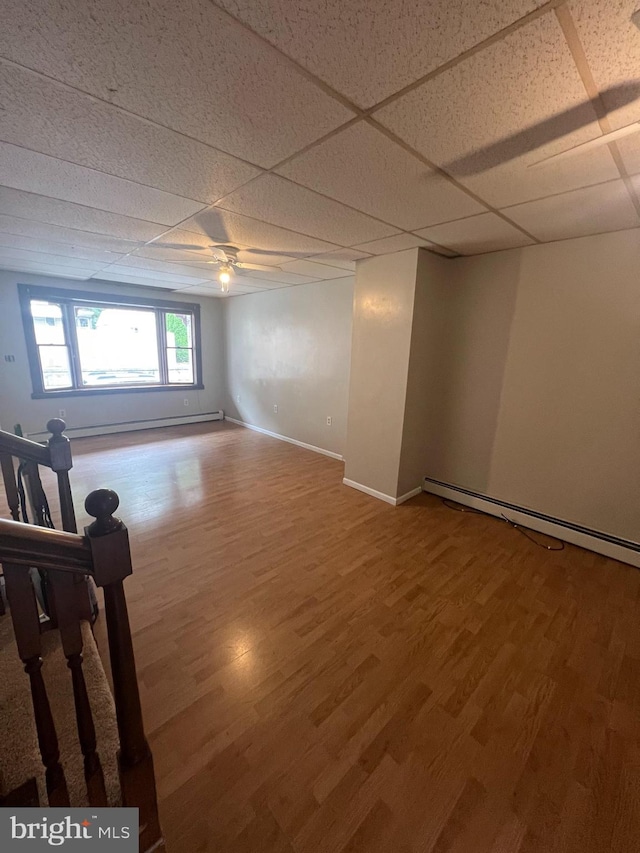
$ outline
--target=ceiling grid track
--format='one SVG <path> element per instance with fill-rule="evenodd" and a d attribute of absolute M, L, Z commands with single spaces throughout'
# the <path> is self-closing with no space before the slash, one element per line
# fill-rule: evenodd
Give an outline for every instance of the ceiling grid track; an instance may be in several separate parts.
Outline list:
<path fill-rule="evenodd" d="M 567 4 L 563 3 L 554 11 L 587 94 L 596 110 L 598 123 L 604 135 L 614 129 L 609 120 L 606 107 L 592 73 L 571 12 Z M 640 199 L 634 188 L 616 142 L 612 141 L 607 144 L 622 179 L 640 219 Z"/>
<path fill-rule="evenodd" d="M 237 31 L 254 40 L 253 51 L 257 50 L 257 42 L 270 53 L 275 55 L 295 72 L 309 82 L 325 95 L 353 114 L 351 118 L 345 115 L 335 116 L 336 121 L 340 118 L 348 118 L 339 124 L 270 166 L 263 166 L 253 162 L 245 157 L 239 157 L 233 152 L 204 141 L 197 136 L 186 133 L 171 126 L 147 117 L 93 93 L 11 59 L 0 57 L 0 63 L 13 67 L 56 86 L 89 99 L 96 104 L 100 104 L 147 125 L 174 134 L 199 145 L 205 146 L 212 152 L 229 157 L 254 169 L 257 173 L 229 189 L 213 201 L 207 201 L 155 186 L 151 183 L 131 179 L 107 170 L 86 165 L 77 161 L 62 156 L 32 149 L 26 144 L 11 141 L 5 144 L 68 164 L 162 193 L 167 193 L 175 198 L 201 205 L 200 209 L 190 214 L 174 224 L 166 225 L 129 215 L 132 220 L 149 223 L 165 230 L 149 239 L 133 241 L 136 245 L 124 254 L 117 254 L 116 258 L 92 274 L 89 278 L 99 278 L 101 274 L 108 270 L 113 271 L 130 257 L 141 258 L 136 253 L 165 239 L 178 230 L 195 230 L 188 227 L 189 221 L 206 212 L 224 211 L 242 219 L 271 226 L 281 231 L 333 245 L 342 250 L 404 236 L 421 239 L 428 243 L 426 248 L 436 252 L 461 254 L 458 250 L 444 244 L 438 244 L 426 237 L 422 237 L 417 232 L 455 222 L 459 222 L 488 214 L 498 218 L 535 244 L 555 241 L 537 237 L 509 216 L 509 209 L 550 198 L 568 195 L 579 190 L 617 182 L 618 178 L 600 181 L 595 183 L 551 193 L 547 192 L 535 198 L 525 197 L 523 201 L 499 205 L 490 203 L 463 183 L 464 177 L 456 178 L 453 167 L 450 173 L 447 165 L 440 166 L 416 148 L 417 142 L 410 143 L 406 141 L 393 130 L 388 129 L 375 118 L 377 112 L 492 46 L 500 43 L 513 34 L 535 21 L 546 16 L 555 17 L 560 27 L 583 86 L 594 108 L 600 129 L 603 134 L 610 132 L 612 128 L 602 95 L 596 83 L 574 19 L 567 0 L 550 0 L 486 37 L 462 52 L 421 76 L 369 107 L 362 107 L 320 77 L 327 66 L 322 66 L 314 72 L 305 67 L 299 60 L 287 54 L 279 44 L 275 44 L 253 27 L 255 22 L 248 23 L 236 17 L 235 13 L 229 11 L 214 0 L 207 0 L 208 4 L 216 10 L 212 17 L 218 15 L 231 25 L 231 31 Z M 356 125 L 367 124 L 426 167 L 429 171 L 482 207 L 483 211 L 442 221 L 408 230 L 355 205 L 366 201 L 358 199 L 350 199 L 352 203 L 339 199 L 325 191 L 326 187 L 318 189 L 301 182 L 299 173 L 293 178 L 278 172 L 283 166 L 311 151 Z M 289 223 L 293 228 L 273 222 L 268 215 L 252 216 L 256 211 L 250 208 L 248 213 L 242 212 L 242 208 L 234 210 L 224 207 L 224 201 L 241 189 L 266 176 L 273 175 L 280 180 L 302 188 L 307 192 L 332 203 L 339 205 L 347 211 L 358 214 L 392 229 L 396 232 L 385 237 L 361 241 L 347 245 L 337 241 L 319 237 L 314 233 L 296 230 L 296 226 L 301 223 L 294 221 Z M 636 213 L 640 221 L 640 196 L 634 185 L 617 143 L 610 141 L 607 145 L 619 175 L 633 204 Z M 265 162 L 271 162 L 276 152 L 273 148 L 257 152 L 255 149 L 243 151 Z M 68 204 L 74 204 L 117 216 L 127 217 L 128 214 L 122 214 L 93 205 L 69 201 Z M 313 261 L 316 256 L 325 254 L 328 250 L 301 255 L 290 250 L 294 259 L 303 258 Z M 48 198 L 64 202 L 56 196 L 31 190 L 16 190 L 39 197 Z M 162 263 L 179 266 L 189 266 L 190 261 L 168 260 L 158 260 Z M 160 112 L 159 117 L 163 120 L 176 123 L 176 115 Z M 133 103 L 134 109 L 147 109 L 146 104 Z M 198 188 L 188 182 L 185 188 L 192 191 Z M 29 221 L 40 221 L 18 216 L 13 218 Z M 222 136 L 221 142 L 229 144 L 229 139 Z M 107 168 L 118 168 L 111 163 L 106 162 Z M 322 208 L 318 208 L 320 218 L 325 215 Z M 47 256 L 56 257 L 55 252 L 46 252 Z M 224 187 L 217 185 L 215 191 L 220 191 Z M 79 80 L 84 85 L 92 85 L 84 80 Z M 366 98 L 360 97 L 360 102 L 367 103 Z M 203 129 L 196 125 L 196 133 Z M 384 89 L 380 89 L 378 96 L 384 93 Z M 302 227 L 309 227 L 309 223 L 303 223 Z M 632 212 L 629 208 L 629 217 L 632 218 Z M 94 265 L 102 261 L 91 261 Z M 569 237 L 563 237 L 557 239 L 572 239 Z M 163 274 L 158 271 L 158 279 Z M 27 248 L 25 252 L 31 251 L 38 252 Z M 292 141 L 288 148 L 294 147 Z M 349 239 L 351 235 L 342 234 Z M 76 226 L 60 226 L 71 228 Z M 91 262 L 87 258 L 87 266 Z M 486 35 L 487 29 L 481 34 Z M 432 151 L 427 147 L 428 154 Z M 101 232 L 86 232 L 97 234 Z M 274 271 L 279 268 L 274 265 Z M 55 239 L 48 242 L 55 243 Z M 614 170 L 609 166 L 610 172 Z M 16 236 L 22 236 L 19 232 Z"/>

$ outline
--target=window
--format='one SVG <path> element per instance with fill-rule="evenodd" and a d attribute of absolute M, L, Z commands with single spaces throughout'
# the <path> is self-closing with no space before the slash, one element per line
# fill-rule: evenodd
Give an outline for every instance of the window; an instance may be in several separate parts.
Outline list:
<path fill-rule="evenodd" d="M 173 388 L 201 388 L 199 305 L 96 294 L 19 285 L 22 314 L 30 361 L 34 397 L 75 394 L 108 393 L 115 391 L 167 390 Z"/>

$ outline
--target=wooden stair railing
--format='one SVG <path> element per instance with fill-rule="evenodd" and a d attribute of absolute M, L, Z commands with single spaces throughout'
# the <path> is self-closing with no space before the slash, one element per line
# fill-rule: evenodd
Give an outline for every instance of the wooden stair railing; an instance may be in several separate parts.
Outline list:
<path fill-rule="evenodd" d="M 56 473 L 58 486 L 62 524 L 63 529 L 72 532 L 77 532 L 76 522 L 69 480 L 69 472 L 73 465 L 69 438 L 63 434 L 66 427 L 65 422 L 57 417 L 48 421 L 47 430 L 52 434 L 46 445 L 0 430 L 0 462 L 7 499 L 13 520 L 19 520 L 19 503 L 13 457 L 49 468 Z"/>
<path fill-rule="evenodd" d="M 45 516 L 46 499 L 40 478 L 39 466 L 47 467 L 56 473 L 62 529 L 76 534 L 77 526 L 69 477 L 69 472 L 73 466 L 70 440 L 63 434 L 66 427 L 65 420 L 54 418 L 47 422 L 46 428 L 51 435 L 46 445 L 0 430 L 0 464 L 8 506 L 13 520 L 20 520 L 20 503 L 14 462 L 14 458 L 27 462 L 24 472 L 25 489 L 28 493 L 35 516 L 34 522 L 41 526 L 45 525 Z M 91 604 L 85 575 L 77 575 L 74 580 L 76 596 L 86 619 L 91 619 Z M 55 590 L 47 588 L 47 597 L 50 610 L 51 626 L 57 626 L 57 615 Z"/>
<path fill-rule="evenodd" d="M 133 648 L 123 582 L 132 572 L 128 533 L 122 521 L 113 515 L 120 502 L 115 492 L 103 489 L 90 493 L 85 502 L 86 511 L 96 520 L 85 529 L 85 536 L 23 524 L 14 520 L 0 520 L 0 561 L 4 569 L 7 593 L 19 653 L 30 681 L 36 727 L 50 805 L 69 805 L 69 799 L 59 754 L 56 731 L 42 674 L 41 636 L 35 598 L 28 570 L 31 565 L 46 568 L 53 578 L 63 649 L 71 672 L 79 737 L 83 755 L 87 793 L 91 805 L 106 805 L 104 781 L 96 746 L 95 729 L 82 668 L 82 642 L 79 611 L 73 587 L 76 576 L 90 575 L 103 590 L 119 741 L 118 766 L 123 805 L 140 808 L 140 850 L 164 849 L 158 817 L 153 759 L 144 731 Z"/>

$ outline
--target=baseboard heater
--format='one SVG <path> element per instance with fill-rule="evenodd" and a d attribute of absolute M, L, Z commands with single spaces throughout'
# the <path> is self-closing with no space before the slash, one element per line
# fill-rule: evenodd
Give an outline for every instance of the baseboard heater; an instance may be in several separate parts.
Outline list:
<path fill-rule="evenodd" d="M 95 436 L 161 427 L 224 420 L 224 412 L 220 410 L 215 412 L 192 415 L 128 421 L 115 423 L 90 425 L 81 427 L 68 426 L 64 433 L 70 438 Z M 51 436 L 48 432 L 29 433 L 28 437 L 34 440 L 46 440 Z"/>
<path fill-rule="evenodd" d="M 618 537 L 507 502 L 430 478 L 425 477 L 423 487 L 425 491 L 451 500 L 498 517 L 505 515 L 511 520 L 529 528 L 628 564 L 640 568 L 640 543 Z"/>

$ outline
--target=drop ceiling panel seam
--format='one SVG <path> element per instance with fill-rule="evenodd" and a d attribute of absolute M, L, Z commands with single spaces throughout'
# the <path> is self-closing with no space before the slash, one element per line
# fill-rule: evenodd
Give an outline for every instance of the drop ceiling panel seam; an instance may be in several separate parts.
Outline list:
<path fill-rule="evenodd" d="M 215 151 L 231 156 L 255 168 L 260 169 L 260 173 L 237 187 L 245 186 L 265 173 L 271 173 L 286 163 L 318 145 L 364 118 L 393 141 L 440 175 L 459 190 L 475 201 L 483 205 L 487 210 L 500 216 L 527 236 L 539 242 L 534 236 L 528 233 L 520 226 L 510 220 L 500 212 L 503 208 L 494 207 L 477 194 L 458 182 L 444 170 L 432 163 L 391 131 L 381 125 L 371 116 L 376 111 L 417 87 L 493 44 L 504 39 L 513 32 L 534 20 L 552 11 L 570 14 L 566 8 L 557 9 L 564 6 L 565 0 L 553 0 L 524 16 L 468 50 L 403 88 L 367 110 L 362 110 L 303 67 L 249 27 L 225 10 L 220 8 L 213 0 L 208 1 L 239 27 L 283 56 L 308 78 L 325 91 L 340 100 L 356 113 L 353 119 L 342 124 L 267 169 L 244 158 L 238 157 L 234 153 L 217 148 L 197 137 L 182 133 L 173 128 L 140 115 L 90 93 L 8 59 L 0 57 L 0 61 L 20 68 L 111 107 L 150 125 L 154 125 L 204 145 Z M 614 159 L 636 208 L 640 213 L 640 204 L 619 155 L 614 155 Z M 204 203 L 200 200 L 184 196 L 177 196 L 203 205 L 200 213 L 227 197 L 231 193 L 227 193 L 214 202 Z M 358 208 L 339 201 L 345 207 L 368 216 L 387 225 L 392 224 Z M 146 184 L 129 179 L 119 178 L 134 184 L 164 192 L 151 184 Z M 96 172 L 120 178 L 120 176 L 97 169 L 91 169 Z M 318 194 L 332 201 L 338 201 L 328 195 L 312 190 Z M 414 233 L 415 229 L 408 231 L 399 226 L 393 225 L 404 233 Z M 78 165 L 74 162 L 55 157 L 63 162 Z M 300 232 L 294 232 L 310 236 L 316 236 Z M 171 228 L 179 228 L 179 223 Z M 611 143 L 610 147 L 614 147 L 616 143 Z M 18 146 L 30 150 L 26 146 Z M 292 179 L 286 179 L 296 184 Z"/>
<path fill-rule="evenodd" d="M 176 129 L 170 126 L 149 118 L 106 99 L 101 98 L 91 92 L 68 83 L 57 78 L 17 62 L 6 57 L 0 56 L 0 63 L 19 69 L 36 77 L 41 78 L 62 88 L 79 94 L 95 102 L 108 107 L 129 117 L 133 117 L 141 122 L 153 127 L 157 127 L 182 137 L 188 140 L 205 146 L 215 152 L 229 156 L 245 164 L 262 171 L 271 171 L 255 163 L 234 153 L 215 146 L 205 140 Z"/>
<path fill-rule="evenodd" d="M 159 192 L 201 205 L 204 209 L 212 204 L 216 204 L 218 200 L 211 202 L 194 198 L 163 189 L 154 185 L 123 177 L 115 173 L 84 164 L 56 155 L 52 155 L 27 146 L 25 145 L 11 142 L 6 144 L 45 157 L 65 163 L 77 168 L 86 170 L 118 179 L 134 185 L 139 186 Z M 234 190 L 239 189 L 246 184 L 250 182 L 261 175 L 257 175 L 242 184 L 239 184 Z M 92 209 L 101 210 L 102 208 L 95 207 Z M 114 212 L 109 210 L 103 209 L 107 212 Z M 39 192 L 38 195 L 44 195 Z"/>
<path fill-rule="evenodd" d="M 571 12 L 567 5 L 562 5 L 554 11 L 587 94 L 596 109 L 598 123 L 603 133 L 613 130 L 599 89 L 594 78 Z M 607 144 L 637 213 L 640 218 L 640 200 L 634 188 L 621 156 L 617 143 L 614 141 Z"/>
<path fill-rule="evenodd" d="M 326 94 L 336 100 L 343 106 L 359 115 L 364 115 L 365 111 L 352 102 L 348 98 L 315 75 L 294 59 L 225 9 L 213 1 L 209 0 L 210 5 L 214 6 L 216 10 L 229 20 L 232 25 L 239 27 L 253 38 L 277 53 L 299 73 L 319 88 Z"/>
<path fill-rule="evenodd" d="M 482 198 L 459 182 L 445 171 L 427 158 L 399 137 L 382 125 L 377 122 L 374 117 L 368 117 L 364 120 L 370 123 L 389 138 L 417 158 L 432 170 L 444 178 L 458 189 L 464 192 L 475 201 L 483 205 L 487 211 L 496 214 L 536 243 L 542 242 L 516 223 L 511 220 L 498 209 L 494 207 Z"/>

